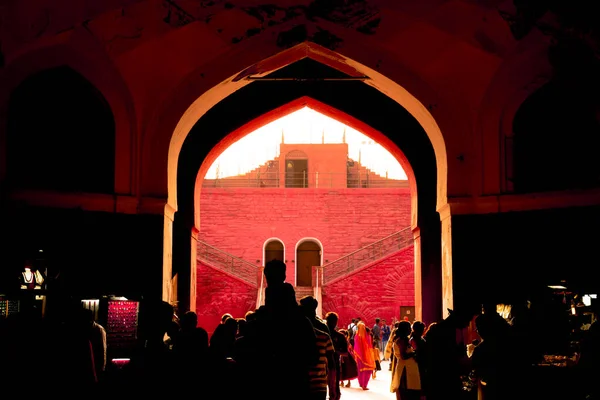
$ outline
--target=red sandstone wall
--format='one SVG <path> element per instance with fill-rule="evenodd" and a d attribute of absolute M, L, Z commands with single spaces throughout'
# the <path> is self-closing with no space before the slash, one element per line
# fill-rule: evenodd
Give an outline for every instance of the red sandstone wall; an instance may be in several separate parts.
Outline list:
<path fill-rule="evenodd" d="M 324 254 L 323 259 L 331 261 L 408 226 L 410 222 L 410 194 L 408 188 L 381 189 L 273 189 L 239 188 L 219 189 L 203 188 L 200 201 L 201 224 L 199 239 L 259 266 L 262 262 L 264 241 L 273 237 L 281 239 L 285 246 L 288 269 L 287 280 L 294 283 L 294 250 L 297 242 L 304 237 L 315 237 L 323 244 Z M 359 315 L 371 325 L 377 315 L 390 321 L 392 316 L 399 317 L 399 305 L 414 305 L 414 255 L 411 247 L 399 253 L 372 265 L 328 286 L 323 298 L 323 311 L 337 311 L 341 316 L 340 326 L 346 325 L 351 318 Z M 212 268 L 200 264 L 197 276 L 197 310 L 200 325 L 212 333 L 225 311 L 239 318 L 247 311 L 255 308 L 256 288 Z"/>
<path fill-rule="evenodd" d="M 332 261 L 401 229 L 408 227 L 410 223 L 410 194 L 408 188 L 381 189 L 302 189 L 240 188 L 218 189 L 203 188 L 200 200 L 201 225 L 198 238 L 208 243 L 258 266 L 263 264 L 263 245 L 267 239 L 275 237 L 283 241 L 288 267 L 288 281 L 294 282 L 295 273 L 294 264 L 296 243 L 302 238 L 311 237 L 318 239 L 323 244 L 323 261 Z"/>
<path fill-rule="evenodd" d="M 400 315 L 400 306 L 414 306 L 414 247 L 410 246 L 378 262 L 372 264 L 346 277 L 331 283 L 326 287 L 323 296 L 323 314 L 329 311 L 334 311 L 338 313 L 340 318 L 339 326 L 345 328 L 354 317 L 361 317 L 368 326 L 372 326 L 376 317 L 386 319 L 389 326 L 393 317 L 398 319 Z"/>
<path fill-rule="evenodd" d="M 214 330 L 219 323 L 221 316 L 225 313 L 230 313 L 236 318 L 243 317 L 248 310 L 254 310 L 256 307 L 257 289 L 246 283 L 227 274 L 208 266 L 199 263 L 197 273 L 197 293 L 196 302 L 199 326 L 203 327 L 211 335 Z"/>

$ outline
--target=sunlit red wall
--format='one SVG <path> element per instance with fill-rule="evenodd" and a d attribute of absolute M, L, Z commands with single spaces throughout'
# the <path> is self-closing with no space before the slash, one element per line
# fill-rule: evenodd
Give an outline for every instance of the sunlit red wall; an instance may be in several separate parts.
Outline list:
<path fill-rule="evenodd" d="M 198 324 L 205 329 L 211 334 L 220 322 L 221 316 L 225 313 L 229 313 L 236 318 L 244 316 L 247 311 L 256 309 L 257 288 L 211 267 L 198 262 L 197 285 L 197 295 L 196 300 L 198 319 Z"/>
<path fill-rule="evenodd" d="M 201 225 L 199 229 L 199 239 L 209 244 L 259 266 L 263 263 L 263 245 L 269 238 L 279 238 L 284 244 L 288 267 L 287 280 L 293 283 L 295 275 L 294 265 L 295 247 L 299 240 L 309 237 L 318 239 L 323 244 L 323 262 L 327 263 L 409 226 L 410 220 L 410 194 L 408 188 L 385 189 L 278 189 L 262 188 L 209 189 L 203 188 L 200 201 Z"/>
<path fill-rule="evenodd" d="M 390 256 L 372 264 L 345 278 L 333 282 L 326 287 L 322 298 L 323 306 L 323 314 L 329 311 L 334 311 L 338 313 L 340 318 L 339 326 L 346 327 L 350 322 L 352 318 L 359 317 L 369 326 L 373 325 L 376 318 L 386 319 L 389 325 L 393 317 L 400 318 L 400 306 L 414 306 L 414 247 L 410 246 Z"/>
<path fill-rule="evenodd" d="M 263 264 L 263 245 L 267 239 L 275 237 L 284 242 L 288 269 L 287 280 L 294 283 L 294 250 L 297 242 L 306 237 L 316 238 L 323 244 L 323 262 L 332 261 L 410 225 L 410 194 L 408 188 L 383 189 L 297 189 L 243 188 L 215 189 L 203 188 L 200 199 L 201 225 L 199 229 L 199 239 L 258 266 Z M 393 315 L 398 316 L 399 305 L 414 305 L 413 254 L 411 248 L 328 286 L 323 299 L 323 311 L 337 311 L 343 321 L 358 315 L 370 321 L 376 316 L 389 319 Z M 204 265 L 200 264 L 197 277 L 197 310 L 201 325 L 211 332 L 223 313 L 229 312 L 240 318 L 248 310 L 255 308 L 256 288 Z"/>

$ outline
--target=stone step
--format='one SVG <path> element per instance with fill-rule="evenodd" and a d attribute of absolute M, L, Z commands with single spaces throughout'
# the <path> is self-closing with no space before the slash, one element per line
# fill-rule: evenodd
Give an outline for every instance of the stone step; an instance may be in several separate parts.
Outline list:
<path fill-rule="evenodd" d="M 307 295 L 314 295 L 314 289 L 311 287 L 295 287 L 296 298 L 298 301 L 303 297 Z"/>

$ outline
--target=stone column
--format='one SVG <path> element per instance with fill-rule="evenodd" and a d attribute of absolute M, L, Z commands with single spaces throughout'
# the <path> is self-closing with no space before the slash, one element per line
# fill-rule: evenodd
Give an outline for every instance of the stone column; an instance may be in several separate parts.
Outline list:
<path fill-rule="evenodd" d="M 323 266 L 313 266 L 313 282 L 314 296 L 318 303 L 316 313 L 319 317 L 323 318 L 322 312 L 322 298 L 323 276 Z"/>
<path fill-rule="evenodd" d="M 197 254 L 199 231 L 196 227 L 193 227 L 191 233 L 190 264 L 191 268 L 190 273 L 190 289 L 189 310 L 196 312 L 196 306 L 197 284 L 197 271 L 198 267 Z"/>
<path fill-rule="evenodd" d="M 173 226 L 175 210 L 170 205 L 166 204 L 164 214 L 163 243 L 163 263 L 162 286 L 162 300 L 173 305 L 177 304 L 177 293 L 174 289 L 173 270 Z"/>
<path fill-rule="evenodd" d="M 441 241 L 440 221 L 438 215 L 432 215 L 427 218 L 422 218 L 419 223 L 420 237 L 420 275 L 421 286 L 420 290 L 422 302 L 421 304 L 422 316 L 422 321 L 428 324 L 431 322 L 440 320 L 442 317 L 442 310 L 443 304 L 442 297 L 441 278 L 442 274 Z M 417 247 L 414 252 L 417 253 Z"/>
<path fill-rule="evenodd" d="M 196 261 L 193 262 L 193 267 L 190 259 L 192 252 L 196 252 L 196 242 L 193 238 L 193 226 L 187 222 L 193 220 L 184 216 L 177 212 L 173 224 L 173 242 L 172 246 L 173 250 L 172 262 L 173 274 L 177 279 L 177 308 L 180 315 L 189 310 L 195 302 L 195 288 L 192 294 L 192 269 L 195 269 Z"/>
<path fill-rule="evenodd" d="M 413 238 L 414 266 L 414 285 L 415 307 L 415 319 L 423 321 L 423 299 L 422 284 L 421 247 L 421 233 L 419 227 L 412 228 Z"/>
<path fill-rule="evenodd" d="M 450 207 L 448 204 L 439 211 L 441 223 L 442 259 L 442 310 L 444 318 L 448 316 L 448 309 L 454 309 L 453 279 L 452 258 L 452 235 L 451 228 L 452 228 Z"/>

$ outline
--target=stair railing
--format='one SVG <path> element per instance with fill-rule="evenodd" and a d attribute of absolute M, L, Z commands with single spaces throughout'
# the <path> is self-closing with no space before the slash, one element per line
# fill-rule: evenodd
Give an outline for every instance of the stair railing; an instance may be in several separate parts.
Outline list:
<path fill-rule="evenodd" d="M 202 241 L 198 241 L 197 254 L 198 259 L 217 269 L 232 275 L 250 284 L 255 287 L 257 286 L 257 266 L 251 263 L 206 243 Z"/>
<path fill-rule="evenodd" d="M 259 281 L 260 279 L 260 283 L 258 286 L 256 309 L 260 308 L 261 306 L 265 304 L 265 291 L 266 285 L 264 273 L 264 268 L 261 268 L 260 276 Z"/>
<path fill-rule="evenodd" d="M 363 266 L 409 246 L 413 243 L 413 236 L 412 229 L 408 227 L 385 237 L 333 261 L 323 265 L 323 286 L 335 279 L 348 274 Z"/>

